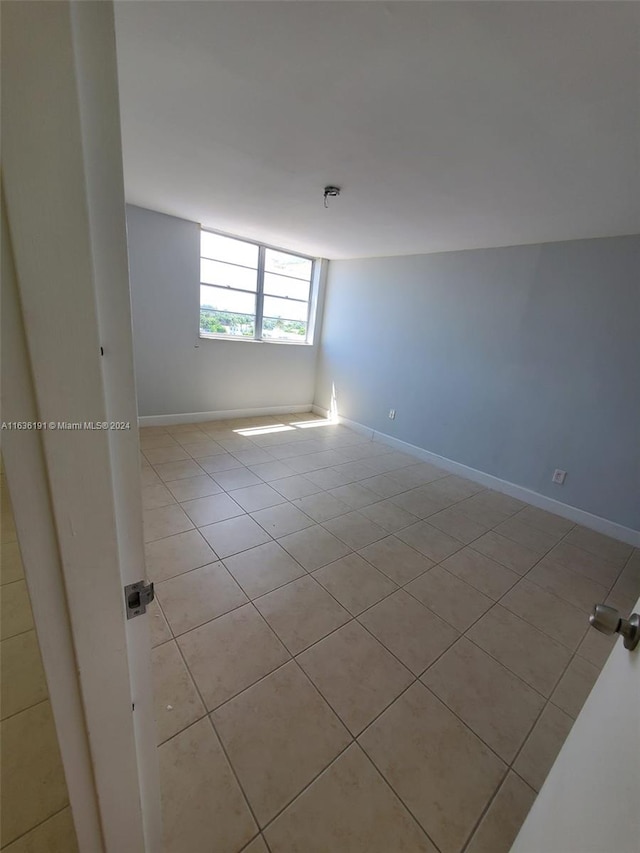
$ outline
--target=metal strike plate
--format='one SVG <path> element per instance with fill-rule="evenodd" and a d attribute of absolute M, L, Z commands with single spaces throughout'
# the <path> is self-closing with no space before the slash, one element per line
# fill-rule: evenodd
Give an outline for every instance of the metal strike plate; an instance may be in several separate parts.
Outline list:
<path fill-rule="evenodd" d="M 154 587 L 154 583 L 147 583 L 144 580 L 124 586 L 125 603 L 127 619 L 131 619 L 137 616 L 144 614 L 148 605 L 152 602 L 155 596 Z"/>

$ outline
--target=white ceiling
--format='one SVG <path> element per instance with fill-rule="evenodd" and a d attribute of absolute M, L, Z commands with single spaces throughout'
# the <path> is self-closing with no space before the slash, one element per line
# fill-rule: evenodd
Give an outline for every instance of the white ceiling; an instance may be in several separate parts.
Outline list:
<path fill-rule="evenodd" d="M 117 2 L 116 11 L 126 192 L 130 202 L 202 223 L 210 227 L 319 256 L 338 258 L 416 253 L 626 234 L 640 232 L 640 3 L 523 2 Z M 326 184 L 339 184 L 343 193 L 325 211 L 321 192 Z"/>

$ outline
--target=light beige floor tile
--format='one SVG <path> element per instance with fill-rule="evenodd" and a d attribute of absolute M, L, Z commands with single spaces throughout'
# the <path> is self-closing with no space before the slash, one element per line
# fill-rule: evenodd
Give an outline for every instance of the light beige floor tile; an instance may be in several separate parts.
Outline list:
<path fill-rule="evenodd" d="M 391 853 L 436 853 L 436 849 L 360 748 L 355 744 L 350 747 L 299 796 L 265 831 L 271 850 L 276 853 Z"/>
<path fill-rule="evenodd" d="M 545 703 L 543 697 L 479 648 L 464 638 L 460 638 L 422 677 L 422 681 L 489 746 L 507 763 L 511 762 L 534 724 Z"/>
<path fill-rule="evenodd" d="M 510 518 L 503 522 L 495 528 L 496 533 L 522 545 L 537 553 L 541 556 L 545 554 L 555 546 L 559 540 L 559 536 L 542 531 L 518 520 L 518 516 Z"/>
<path fill-rule="evenodd" d="M 67 790 L 50 703 L 46 700 L 1 722 L 1 743 L 3 787 L 3 816 L 0 837 L 2 846 L 11 842 L 64 807 L 68 802 Z"/>
<path fill-rule="evenodd" d="M 284 503 L 279 505 L 263 509 L 252 513 L 252 517 L 273 537 L 278 538 L 314 525 L 314 521 L 290 503 Z"/>
<path fill-rule="evenodd" d="M 370 505 L 378 501 L 379 497 L 376 493 L 369 490 L 361 484 L 354 483 L 336 487 L 327 493 L 341 501 L 354 510 Z"/>
<path fill-rule="evenodd" d="M 564 566 L 569 569 L 602 585 L 609 587 L 613 585 L 620 571 L 618 566 L 597 555 L 564 541 L 562 541 L 549 552 L 548 556 L 551 561 Z"/>
<path fill-rule="evenodd" d="M 149 615 L 149 619 L 151 639 L 151 646 L 155 647 L 173 638 L 168 624 L 156 598 L 147 606 L 147 612 Z"/>
<path fill-rule="evenodd" d="M 491 598 L 497 600 L 520 579 L 519 575 L 470 547 L 466 547 L 444 560 L 441 565 L 445 569 Z"/>
<path fill-rule="evenodd" d="M 458 853 L 507 770 L 505 765 L 425 687 L 419 682 L 413 685 L 380 716 L 359 739 L 360 743 L 393 788 L 443 853 Z"/>
<path fill-rule="evenodd" d="M 389 533 L 395 532 L 416 523 L 418 519 L 410 513 L 394 504 L 389 500 L 383 500 L 360 509 L 360 513 Z"/>
<path fill-rule="evenodd" d="M 243 436 L 238 433 L 234 433 L 233 437 L 219 438 L 218 443 L 228 451 L 233 452 L 250 451 L 257 448 L 249 438 Z M 242 428 L 242 424 L 230 424 L 230 426 Z"/>
<path fill-rule="evenodd" d="M 186 448 L 191 445 L 198 444 L 207 444 L 212 441 L 203 430 L 192 428 L 174 434 L 174 440 L 178 442 L 180 445 Z"/>
<path fill-rule="evenodd" d="M 0 544 L 6 544 L 17 541 L 17 533 L 13 516 L 10 510 L 3 509 L 3 510 L 0 516 Z"/>
<path fill-rule="evenodd" d="M 305 477 L 322 489 L 328 490 L 351 482 L 351 478 L 333 468 L 329 468 L 306 473 Z"/>
<path fill-rule="evenodd" d="M 189 460 L 190 456 L 184 449 L 176 443 L 172 445 L 145 449 L 143 454 L 150 464 L 154 466 L 158 464 L 179 461 Z"/>
<path fill-rule="evenodd" d="M 416 675 L 419 675 L 451 645 L 460 636 L 456 630 L 401 589 L 399 590 L 359 616 L 359 621 L 381 642 Z"/>
<path fill-rule="evenodd" d="M 295 655 L 351 619 L 349 613 L 342 607 L 311 577 L 305 576 L 254 600 L 254 604 L 290 652 Z"/>
<path fill-rule="evenodd" d="M 619 610 L 625 617 L 635 609 L 636 602 L 640 596 L 640 582 L 630 578 L 625 580 L 622 576 L 614 585 L 605 600 L 606 604 Z"/>
<path fill-rule="evenodd" d="M 289 477 L 295 474 L 292 468 L 280 461 L 275 460 L 273 461 L 265 462 L 250 466 L 252 472 L 258 476 L 262 480 L 269 483 L 280 479 Z"/>
<path fill-rule="evenodd" d="M 287 651 L 254 607 L 249 604 L 243 606 L 181 636 L 178 641 L 188 666 L 209 710 L 216 708 L 290 659 Z"/>
<path fill-rule="evenodd" d="M 34 629 L 4 640 L 0 643 L 1 695 L 0 709 L 3 719 L 26 709 L 46 699 L 48 694 L 37 638 Z"/>
<path fill-rule="evenodd" d="M 164 432 L 155 434 L 143 434 L 141 431 L 140 436 L 140 447 L 143 451 L 147 449 L 172 446 L 173 448 L 179 444 L 175 438 L 168 433 Z"/>
<path fill-rule="evenodd" d="M 551 697 L 551 701 L 572 717 L 576 718 L 581 710 L 599 675 L 600 669 L 579 656 L 575 656 L 570 663 Z"/>
<path fill-rule="evenodd" d="M 349 744 L 350 736 L 340 721 L 293 660 L 252 686 L 213 712 L 212 718 L 259 822 L 262 827 L 285 806 Z"/>
<path fill-rule="evenodd" d="M 496 507 L 488 503 L 484 493 L 480 493 L 464 500 L 456 504 L 456 511 L 463 513 L 476 522 L 485 525 L 489 527 L 493 527 L 507 520 L 511 514 L 495 508 Z"/>
<path fill-rule="evenodd" d="M 574 651 L 584 636 L 589 624 L 584 613 L 567 602 L 524 578 L 501 599 L 501 605 L 556 640 Z"/>
<path fill-rule="evenodd" d="M 388 536 L 360 550 L 359 554 L 399 585 L 404 585 L 434 566 L 433 562 L 394 536 Z"/>
<path fill-rule="evenodd" d="M 162 743 L 205 715 L 206 711 L 181 656 L 175 641 L 172 640 L 153 649 L 151 655 L 151 660 L 155 717 L 157 728 L 157 744 Z"/>
<path fill-rule="evenodd" d="M 381 498 L 389 498 L 406 491 L 406 487 L 394 478 L 393 474 L 398 473 L 395 471 L 391 474 L 381 474 L 360 482 L 362 486 L 373 492 Z"/>
<path fill-rule="evenodd" d="M 160 582 L 182 573 L 215 561 L 216 555 L 198 531 L 193 530 L 149 543 L 145 547 L 146 566 L 150 579 L 155 582 Z"/>
<path fill-rule="evenodd" d="M 203 527 L 200 531 L 219 557 L 224 558 L 263 544 L 270 542 L 271 538 L 260 525 L 255 522 L 252 518 L 245 514 Z"/>
<path fill-rule="evenodd" d="M 231 496 L 222 493 L 184 502 L 182 506 L 189 517 L 197 527 L 200 527 L 241 515 L 245 512 Z"/>
<path fill-rule="evenodd" d="M 183 461 L 168 462 L 154 465 L 154 469 L 163 482 L 167 483 L 176 480 L 190 478 L 204 474 L 203 467 L 191 459 Z"/>
<path fill-rule="evenodd" d="M 571 657 L 571 651 L 499 605 L 496 605 L 469 630 L 468 638 L 481 647 L 493 657 L 545 696 L 549 697 Z"/>
<path fill-rule="evenodd" d="M 323 526 L 351 548 L 356 550 L 364 547 L 387 536 L 387 531 L 375 524 L 359 513 L 354 511 L 325 522 Z"/>
<path fill-rule="evenodd" d="M 195 526 L 179 505 L 172 505 L 143 511 L 144 537 L 146 543 L 171 536 L 191 529 Z"/>
<path fill-rule="evenodd" d="M 457 510 L 453 507 L 441 511 L 429 517 L 429 524 L 448 534 L 463 543 L 467 544 L 483 535 L 488 529 L 488 525 L 480 524 Z"/>
<path fill-rule="evenodd" d="M 223 564 L 218 562 L 190 571 L 156 585 L 156 593 L 160 604 L 175 637 L 247 602 L 247 597 Z"/>
<path fill-rule="evenodd" d="M 232 494 L 235 501 L 243 507 L 248 512 L 254 512 L 269 507 L 284 503 L 285 499 L 282 495 L 265 483 L 260 484 L 234 490 Z"/>
<path fill-rule="evenodd" d="M 426 606 L 458 630 L 464 632 L 493 605 L 493 601 L 478 590 L 460 580 L 440 567 L 436 566 L 407 585 L 406 590 Z"/>
<path fill-rule="evenodd" d="M 149 466 L 146 466 L 141 469 L 140 474 L 140 479 L 142 487 L 143 487 L 155 484 L 161 484 L 162 481 L 154 469 Z"/>
<path fill-rule="evenodd" d="M 206 438 L 203 433 L 203 440 L 193 443 L 182 443 L 182 445 L 191 457 L 197 460 L 203 458 L 207 458 L 219 454 L 224 454 L 226 451 L 215 441 Z"/>
<path fill-rule="evenodd" d="M 142 495 L 143 509 L 147 510 L 170 505 L 176 503 L 174 496 L 171 493 L 162 482 L 142 487 Z"/>
<path fill-rule="evenodd" d="M 344 514 L 350 511 L 349 507 L 341 501 L 326 492 L 321 492 L 293 500 L 293 503 L 308 516 L 319 522 L 323 522 Z"/>
<path fill-rule="evenodd" d="M 457 502 L 470 497 L 481 492 L 487 493 L 482 486 L 467 479 L 444 472 L 447 475 L 441 478 L 434 484 L 439 494 L 448 496 Z"/>
<path fill-rule="evenodd" d="M 223 489 L 208 475 L 203 472 L 198 476 L 172 481 L 167 484 L 167 487 L 173 495 L 179 501 L 186 501 L 221 493 Z"/>
<path fill-rule="evenodd" d="M 448 472 L 433 465 L 426 462 L 415 464 L 415 459 L 413 464 L 409 467 L 405 467 L 400 471 L 394 472 L 394 477 L 403 483 L 407 484 L 407 487 L 417 486 L 438 480 L 444 477 L 448 476 Z"/>
<path fill-rule="evenodd" d="M 227 760 L 208 719 L 202 719 L 159 747 L 160 775 L 164 838 L 163 853 L 212 853 L 235 853 L 256 834 L 257 827 Z"/>
<path fill-rule="evenodd" d="M 463 547 L 463 543 L 425 522 L 421 522 L 404 529 L 396 534 L 400 539 L 435 562 L 439 562 Z"/>
<path fill-rule="evenodd" d="M 225 453 L 199 459 L 198 463 L 204 471 L 214 476 L 218 472 L 227 471 L 235 468 L 239 468 L 243 467 L 242 463 L 229 453 Z"/>
<path fill-rule="evenodd" d="M 33 628 L 33 622 L 30 601 L 25 581 L 19 580 L 3 585 L 0 594 L 0 639 L 4 640 Z"/>
<path fill-rule="evenodd" d="M 405 511 L 421 519 L 428 517 L 447 507 L 451 503 L 447 500 L 438 500 L 434 497 L 424 493 L 421 487 L 399 494 L 393 497 L 389 498 L 391 502 Z"/>
<path fill-rule="evenodd" d="M 518 776 L 510 771 L 484 816 L 466 849 L 466 853 L 508 853 L 536 797 L 536 793 Z"/>
<path fill-rule="evenodd" d="M 567 536 L 565 541 L 582 548 L 615 564 L 621 568 L 632 554 L 633 546 L 581 526 L 575 526 Z"/>
<path fill-rule="evenodd" d="M 254 598 L 267 593 L 295 579 L 305 575 L 305 571 L 277 542 L 270 542 L 229 557 L 224 560 L 226 566 L 249 597 Z"/>
<path fill-rule="evenodd" d="M 170 424 L 163 427 L 158 427 L 158 429 L 164 429 L 169 434 L 176 438 L 186 435 L 193 432 L 202 433 L 204 424 L 198 423 L 180 423 L 178 424 Z"/>
<path fill-rule="evenodd" d="M 289 500 L 305 497 L 320 492 L 321 488 L 304 475 L 295 475 L 269 482 L 270 485 L 286 498 Z"/>
<path fill-rule="evenodd" d="M 358 734 L 413 681 L 414 676 L 383 646 L 357 622 L 352 621 L 313 646 L 298 657 L 298 661 L 308 675 L 353 734 Z"/>
<path fill-rule="evenodd" d="M 314 578 L 320 583 L 353 615 L 360 613 L 385 597 L 396 589 L 396 584 L 357 554 L 348 555 L 314 572 Z"/>
<path fill-rule="evenodd" d="M 526 507 L 525 503 L 508 495 L 488 489 L 478 493 L 478 500 L 485 506 L 507 514 L 511 516 Z"/>
<path fill-rule="evenodd" d="M 3 853 L 78 853 L 76 834 L 70 807 L 67 807 L 28 832 L 10 845 L 3 849 Z"/>
<path fill-rule="evenodd" d="M 535 583 L 550 592 L 585 612 L 590 613 L 595 603 L 604 602 L 608 592 L 607 588 L 548 559 L 544 558 L 529 571 L 526 576 L 527 580 Z"/>
<path fill-rule="evenodd" d="M 540 530 L 560 537 L 565 535 L 574 527 L 574 523 L 568 520 L 556 515 L 532 506 L 526 506 L 516 516 L 517 520 L 523 522 Z"/>
<path fill-rule="evenodd" d="M 1 583 L 4 584 L 19 580 L 24 577 L 22 562 L 18 543 L 16 542 L 7 543 L 0 545 L 0 565 Z"/>
<path fill-rule="evenodd" d="M 269 853 L 269 851 L 264 840 L 261 835 L 255 838 L 247 847 L 243 848 L 242 853 Z"/>
<path fill-rule="evenodd" d="M 262 484 L 264 482 L 255 474 L 244 467 L 218 472 L 213 475 L 216 482 L 224 489 L 229 492 L 234 490 Z"/>
<path fill-rule="evenodd" d="M 274 461 L 274 457 L 268 452 L 253 445 L 252 449 L 240 450 L 233 450 L 232 453 L 242 464 L 246 466 L 260 464 Z"/>
<path fill-rule="evenodd" d="M 523 576 L 541 558 L 538 553 L 492 531 L 490 531 L 473 542 L 473 548 L 517 573 Z"/>
<path fill-rule="evenodd" d="M 586 632 L 585 637 L 578 648 L 577 654 L 587 660 L 595 666 L 601 669 L 604 665 L 619 638 L 617 634 L 612 636 L 603 634 L 593 629 Z"/>
<path fill-rule="evenodd" d="M 535 790 L 539 791 L 565 740 L 573 724 L 573 719 L 563 711 L 551 703 L 548 703 L 532 731 L 513 765 L 513 769 Z"/>
<path fill-rule="evenodd" d="M 286 536 L 278 541 L 308 572 L 317 569 L 346 555 L 351 550 L 345 544 L 319 525 L 311 527 Z"/>

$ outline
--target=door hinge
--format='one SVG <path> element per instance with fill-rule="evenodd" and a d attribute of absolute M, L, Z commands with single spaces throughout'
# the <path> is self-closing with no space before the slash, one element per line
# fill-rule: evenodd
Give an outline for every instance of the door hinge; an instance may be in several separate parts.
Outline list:
<path fill-rule="evenodd" d="M 153 583 L 147 583 L 144 580 L 124 586 L 125 601 L 127 620 L 146 613 L 146 607 L 153 601 L 155 596 Z"/>

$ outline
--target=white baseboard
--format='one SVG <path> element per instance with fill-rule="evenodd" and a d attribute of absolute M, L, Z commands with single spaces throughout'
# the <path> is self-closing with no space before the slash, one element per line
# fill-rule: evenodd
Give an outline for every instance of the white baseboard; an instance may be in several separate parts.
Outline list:
<path fill-rule="evenodd" d="M 310 403 L 291 406 L 263 407 L 246 409 L 226 410 L 206 412 L 172 414 L 143 416 L 138 417 L 138 426 L 164 426 L 185 423 L 197 423 L 218 420 L 223 420 L 268 415 L 296 414 L 313 411 Z"/>
<path fill-rule="evenodd" d="M 446 458 L 343 417 L 339 417 L 338 421 L 353 430 L 397 449 L 411 454 L 443 469 L 557 515 L 600 533 L 625 542 L 636 547 L 640 547 L 640 532 L 583 510 L 561 502 L 526 488 Z M 318 415 L 328 416 L 327 410 L 314 405 L 311 410 Z"/>

